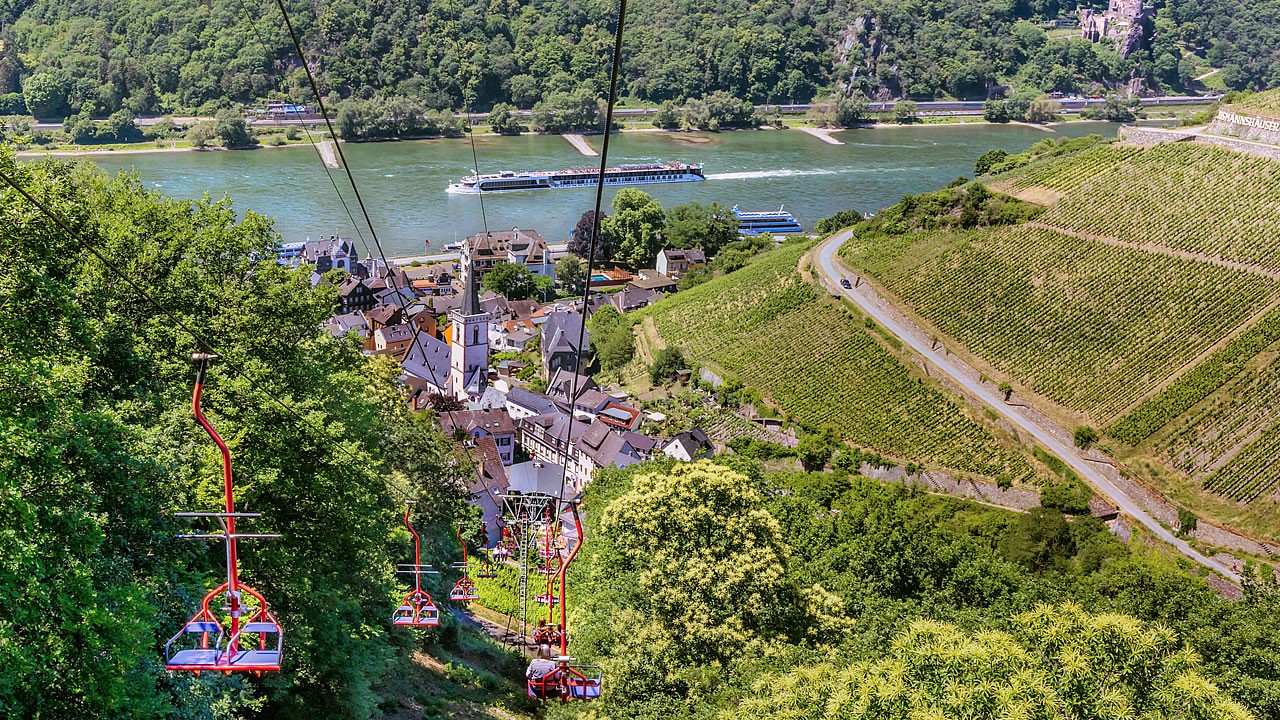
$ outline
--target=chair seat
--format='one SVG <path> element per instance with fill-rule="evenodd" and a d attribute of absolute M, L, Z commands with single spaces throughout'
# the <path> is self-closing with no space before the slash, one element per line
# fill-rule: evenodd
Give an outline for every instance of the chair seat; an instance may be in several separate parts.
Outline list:
<path fill-rule="evenodd" d="M 207 649 L 191 649 L 181 650 L 166 662 L 166 669 L 179 669 L 193 667 L 212 667 L 216 665 L 221 654 L 219 650 L 212 648 Z"/>
<path fill-rule="evenodd" d="M 229 663 L 229 667 L 247 669 L 278 670 L 280 663 L 280 652 L 275 650 L 242 650 L 236 653 Z"/>
<path fill-rule="evenodd" d="M 578 698 L 590 699 L 599 698 L 600 694 L 600 684 L 599 680 L 589 679 L 585 681 L 570 681 L 569 687 L 570 693 L 573 697 Z"/>

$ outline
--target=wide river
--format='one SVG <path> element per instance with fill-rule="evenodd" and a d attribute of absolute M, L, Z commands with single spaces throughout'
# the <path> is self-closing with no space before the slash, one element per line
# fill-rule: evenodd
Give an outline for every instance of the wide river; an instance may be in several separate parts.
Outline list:
<path fill-rule="evenodd" d="M 902 195 L 934 190 L 960 175 L 972 176 L 974 159 L 990 148 L 1018 151 L 1045 137 L 1073 137 L 1096 133 L 1114 137 L 1117 126 L 1103 123 L 1074 123 L 1056 126 L 1054 133 L 1023 126 L 958 125 L 849 130 L 833 134 L 846 144 L 833 146 L 797 130 L 708 133 L 625 133 L 612 138 L 609 165 L 660 159 L 704 164 L 708 182 L 643 186 L 666 207 L 690 201 L 738 205 L 744 210 L 773 210 L 784 205 L 807 228 L 840 210 L 875 210 L 895 203 Z M 446 185 L 473 170 L 472 145 L 465 139 L 346 144 L 343 148 L 380 240 L 389 256 L 407 256 L 440 251 L 443 245 L 484 229 L 533 228 L 552 243 L 565 241 L 581 213 L 593 206 L 594 189 L 557 189 L 473 196 L 446 194 Z M 329 234 L 354 235 L 353 227 L 316 153 L 308 146 L 251 151 L 94 155 L 93 159 L 106 170 L 134 169 L 143 182 L 177 198 L 230 195 L 238 212 L 251 211 L 275 218 L 275 227 L 287 242 Z M 559 136 L 476 137 L 476 156 L 482 174 L 503 170 L 556 169 L 595 164 L 599 159 L 581 155 Z M 362 219 L 341 170 L 332 173 L 357 220 Z M 599 150 L 602 138 L 592 136 L 588 141 Z M 606 205 L 618 189 L 606 189 Z"/>

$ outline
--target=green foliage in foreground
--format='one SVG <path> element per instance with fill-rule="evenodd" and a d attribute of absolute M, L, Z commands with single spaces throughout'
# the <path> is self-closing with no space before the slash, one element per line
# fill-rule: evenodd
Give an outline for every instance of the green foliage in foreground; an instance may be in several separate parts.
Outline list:
<path fill-rule="evenodd" d="M 1029 709 L 1026 717 L 1077 718 L 1145 717 L 1206 718 L 1274 717 L 1280 706 L 1280 600 L 1271 586 L 1250 583 L 1243 601 L 1227 601 L 1163 556 L 1120 544 L 1097 519 L 1067 519 L 1055 511 L 1017 514 L 840 473 L 762 473 L 752 461 L 723 456 L 714 461 L 683 465 L 662 462 L 603 472 L 585 492 L 586 544 L 571 573 L 571 653 L 605 668 L 606 692 L 594 711 L 607 718 L 723 718 L 748 706 L 750 717 L 957 717 L 966 706 L 979 716 L 1001 709 Z M 859 696 L 882 704 L 860 708 Z"/>
<path fill-rule="evenodd" d="M 951 624 L 919 620 L 893 639 L 885 659 L 855 663 L 843 668 L 823 664 L 761 679 L 756 685 L 756 697 L 722 716 L 726 720 L 744 716 L 772 720 L 820 720 L 831 717 L 888 720 L 940 717 L 1092 718 L 1113 720 L 1245 720 L 1253 716 L 1241 705 L 1225 697 L 1205 675 L 1198 657 L 1164 627 L 1149 627 L 1125 615 L 1090 615 L 1076 605 L 1043 606 L 1013 619 L 1011 632 L 983 631 L 971 634 Z"/>
<path fill-rule="evenodd" d="M 109 179 L 89 167 L 53 162 L 21 166 L 0 149 L 0 167 L 61 215 L 95 248 L 228 357 L 210 371 L 205 411 L 231 445 L 237 473 L 237 510 L 263 513 L 246 529 L 283 533 L 283 539 L 242 545 L 242 577 L 264 594 L 285 629 L 285 671 L 266 679 L 165 673 L 162 646 L 225 573 L 222 546 L 174 539 L 175 533 L 208 527 L 172 518 L 172 512 L 221 509 L 220 457 L 191 416 L 192 351 L 199 349 L 192 338 L 12 190 L 0 191 L 0 383 L 0 691 L 0 715 L 8 717 L 370 717 L 380 703 L 383 684 L 402 662 L 411 636 L 387 627 L 399 587 L 392 568 L 406 559 L 408 534 L 396 529 L 403 506 L 391 483 L 421 498 L 415 518 L 424 535 L 426 562 L 448 563 L 453 547 L 450 524 L 463 499 L 447 468 L 448 450 L 424 418 L 409 416 L 390 366 L 369 362 L 354 345 L 330 339 L 317 328 L 334 308 L 331 289 L 312 289 L 304 274 L 276 266 L 269 222 L 251 213 L 240 223 L 228 201 L 172 201 L 146 189 L 131 175 Z M 311 422 L 305 427 L 248 383 L 284 399 Z"/>

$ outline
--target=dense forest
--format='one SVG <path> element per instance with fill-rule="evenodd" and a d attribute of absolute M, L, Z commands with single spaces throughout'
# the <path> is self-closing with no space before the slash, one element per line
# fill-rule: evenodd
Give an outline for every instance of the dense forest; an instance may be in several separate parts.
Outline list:
<path fill-rule="evenodd" d="M 653 463 L 605 472 L 586 491 L 587 545 L 569 580 L 577 609 L 571 620 L 575 655 L 600 664 L 610 685 L 599 715 L 622 718 L 919 718 L 923 717 L 1218 718 L 1276 717 L 1280 711 L 1279 596 L 1273 586 L 1248 583 L 1243 601 L 1224 600 L 1180 563 L 1138 544 L 1121 544 L 1098 519 L 1042 508 L 1018 514 L 874 481 L 840 470 L 831 473 L 763 472 L 754 461 L 723 455 L 712 464 Z"/>
<path fill-rule="evenodd" d="M 252 214 L 239 223 L 228 201 L 172 201 L 146 189 L 128 174 L 111 179 L 90 166 L 51 162 L 22 166 L 0 145 L 0 168 L 64 218 L 97 257 L 7 187 L 0 196 L 0 389 L 0 717 L 99 718 L 370 717 L 413 646 L 413 634 L 388 628 L 398 586 L 394 563 L 405 561 L 409 537 L 398 521 L 406 495 L 422 498 L 415 517 L 426 541 L 424 560 L 446 568 L 456 552 L 451 527 L 467 506 L 449 467 L 452 452 L 427 417 L 408 414 L 391 366 L 370 362 L 356 348 L 317 329 L 333 310 L 334 289 L 312 289 L 305 273 L 276 266 L 269 220 Z M 286 631 L 284 657 L 291 671 L 265 680 L 165 672 L 163 646 L 226 574 L 221 544 L 176 539 L 174 534 L 212 529 L 171 513 L 221 509 L 220 455 L 191 416 L 192 352 L 202 348 L 184 328 L 192 329 L 226 357 L 211 370 L 204 402 L 206 414 L 229 442 L 236 462 L 238 510 L 263 514 L 248 531 L 281 533 L 284 538 L 240 547 L 243 578 L 263 593 Z M 163 314 L 142 295 L 141 286 L 169 312 Z M 110 271 L 104 260 L 124 272 L 137 286 Z"/>
<path fill-rule="evenodd" d="M 1154 92 L 1195 89 L 1195 78 L 1214 66 L 1228 89 L 1260 89 L 1280 84 L 1280 0 L 1238 3 L 1221 0 L 1159 0 L 1148 46 L 1122 59 L 1111 42 L 1091 44 L 1065 29 L 1045 31 L 1035 21 L 1075 16 L 1075 0 L 733 0 L 717 3 L 665 0 L 631 5 L 622 72 L 622 96 L 647 103 L 679 102 L 721 91 L 758 104 L 806 102 L 822 95 L 859 92 L 874 99 L 986 98 L 1002 89 L 1099 93 L 1137 83 Z M 274 3 L 261 0 L 5 0 L 0 3 L 0 114 L 30 111 L 42 117 L 63 118 L 88 108 L 99 117 L 123 108 L 135 114 L 201 112 L 272 97 L 309 102 L 312 96 Z M 370 2 L 285 0 L 326 91 L 336 98 L 413 97 L 432 109 L 489 109 L 498 102 L 525 108 L 583 91 L 598 99 L 605 87 L 616 4 L 600 0 L 565 3 L 533 0 Z"/>

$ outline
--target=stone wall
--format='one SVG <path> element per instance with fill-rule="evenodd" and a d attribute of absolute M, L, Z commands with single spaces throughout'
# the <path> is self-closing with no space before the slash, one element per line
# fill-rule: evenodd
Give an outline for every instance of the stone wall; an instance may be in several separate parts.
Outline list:
<path fill-rule="evenodd" d="M 1215 120 L 1214 124 L 1204 131 L 1194 131 L 1122 125 L 1118 132 L 1118 138 L 1123 142 L 1134 145 L 1151 145 L 1163 143 L 1188 141 L 1219 146 L 1237 151 L 1280 161 L 1280 133 L 1276 133 L 1275 145 L 1265 144 L 1264 140 L 1249 140 L 1212 134 L 1219 121 Z"/>
<path fill-rule="evenodd" d="M 1197 135 L 1193 132 L 1160 128 L 1125 125 L 1118 129 L 1117 137 L 1120 141 L 1134 145 L 1146 145 L 1193 140 Z"/>
<path fill-rule="evenodd" d="M 1221 109 L 1208 129 L 1209 133 L 1269 144 L 1280 145 L 1280 120 L 1268 117 L 1248 115 L 1237 113 L 1228 109 Z"/>

